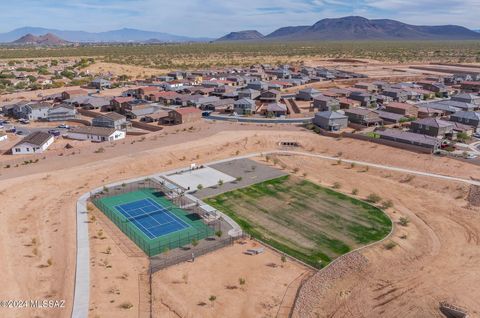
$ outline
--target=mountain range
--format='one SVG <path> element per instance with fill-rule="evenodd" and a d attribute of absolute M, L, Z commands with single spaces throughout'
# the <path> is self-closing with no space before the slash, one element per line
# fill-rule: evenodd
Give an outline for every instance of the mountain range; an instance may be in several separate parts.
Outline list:
<path fill-rule="evenodd" d="M 269 41 L 316 41 L 323 40 L 334 41 L 357 40 L 480 40 L 480 34 L 474 31 L 461 26 L 453 25 L 431 26 L 420 26 L 412 25 L 393 20 L 385 19 L 378 19 L 370 20 L 362 17 L 354 16 L 347 17 L 321 20 L 310 26 L 295 26 L 283 27 L 265 36 L 254 40 Z M 232 33 L 236 35 L 234 38 L 226 36 L 216 40 L 245 40 L 243 37 L 244 31 L 251 35 L 254 31 L 249 30 Z"/>
<path fill-rule="evenodd" d="M 420 26 L 412 25 L 393 20 L 383 19 L 374 19 L 370 20 L 359 16 L 350 16 L 341 18 L 323 19 L 310 26 L 290 26 L 282 27 L 267 35 L 262 34 L 255 30 L 232 32 L 215 41 L 277 41 L 285 42 L 292 41 L 331 41 L 364 40 L 388 40 L 392 41 L 401 40 L 480 40 L 480 30 L 471 30 L 461 26 L 453 25 L 431 26 Z M 75 43 L 130 43 L 157 43 L 180 42 L 207 42 L 214 39 L 209 38 L 181 36 L 167 33 L 126 28 L 103 32 L 70 31 L 35 27 L 23 27 L 4 33 L 0 33 L 0 43 L 44 45 L 62 45 L 68 42 Z M 47 39 L 41 38 L 48 35 Z"/>
<path fill-rule="evenodd" d="M 203 42 L 213 40 L 209 38 L 200 38 L 181 36 L 166 33 L 126 28 L 103 32 L 70 31 L 35 27 L 23 27 L 4 33 L 0 33 L 0 42 L 7 43 L 13 42 L 22 37 L 28 34 L 35 36 L 39 36 L 50 33 L 68 42 L 92 43 L 107 42 L 144 42 L 148 41 L 169 42 Z"/>

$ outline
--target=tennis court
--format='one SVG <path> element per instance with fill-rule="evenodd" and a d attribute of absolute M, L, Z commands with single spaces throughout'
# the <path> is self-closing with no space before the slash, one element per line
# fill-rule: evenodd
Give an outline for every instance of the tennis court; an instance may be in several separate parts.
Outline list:
<path fill-rule="evenodd" d="M 139 190 L 113 195 L 105 193 L 92 201 L 113 223 L 145 252 L 149 256 L 153 256 L 167 251 L 171 249 L 182 247 L 191 244 L 193 240 L 199 241 L 215 234 L 216 229 L 214 225 L 208 226 L 200 216 L 192 212 L 182 209 L 165 197 L 164 193 L 152 188 L 144 188 Z"/>
<path fill-rule="evenodd" d="M 190 226 L 170 213 L 168 208 L 161 206 L 156 202 L 149 198 L 128 203 L 116 206 L 115 208 L 127 218 L 126 222 L 131 222 L 151 239 L 184 229 Z"/>

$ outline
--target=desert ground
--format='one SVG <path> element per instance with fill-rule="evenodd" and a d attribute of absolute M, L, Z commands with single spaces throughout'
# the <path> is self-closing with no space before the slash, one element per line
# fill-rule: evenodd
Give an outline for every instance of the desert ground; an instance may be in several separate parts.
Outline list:
<path fill-rule="evenodd" d="M 4 270 L 0 276 L 0 284 L 9 288 L 0 290 L 0 299 L 66 299 L 66 308 L 47 311 L 43 309 L 0 309 L 0 317 L 67 317 L 71 314 L 75 268 L 75 203 L 80 195 L 104 184 L 185 166 L 192 162 L 202 163 L 243 154 L 277 149 L 279 140 L 299 141 L 307 152 L 466 178 L 480 178 L 480 168 L 448 158 L 434 157 L 349 139 L 331 139 L 297 128 L 208 123 L 201 127 L 188 134 L 180 131 L 154 133 L 142 141 L 140 137 L 133 143 L 118 143 L 106 145 L 103 153 L 93 152 L 99 145 L 88 145 L 75 155 L 51 156 L 35 164 L 0 170 L 0 222 L 5 226 L 0 235 L 0 252 L 4 256 L 1 261 Z M 299 166 L 299 174 L 307 173 L 307 178 L 326 186 L 339 181 L 345 194 L 357 188 L 361 199 L 374 192 L 395 203 L 387 212 L 397 222 L 402 215 L 411 220 L 407 227 L 397 226 L 391 239 L 397 245 L 389 251 L 381 244 L 362 251 L 363 265 L 326 280 L 322 271 L 303 286 L 294 312 L 296 316 L 366 317 L 379 316 L 400 317 L 438 316 L 435 305 L 441 300 L 448 300 L 469 309 L 471 313 L 479 313 L 480 307 L 478 236 L 480 231 L 478 209 L 469 206 L 465 199 L 468 187 L 462 184 L 370 168 L 333 165 L 331 161 L 302 157 L 280 157 L 289 169 Z M 266 278 L 270 283 L 255 287 L 253 281 L 264 282 L 255 276 L 247 277 L 245 290 L 221 290 L 212 305 L 208 299 L 210 293 L 225 284 L 236 284 L 240 275 L 252 272 L 252 261 L 262 264 L 278 257 L 267 252 L 264 259 L 246 259 L 238 251 L 242 246 L 236 246 L 197 259 L 195 264 L 182 264 L 156 274 L 154 281 L 155 310 L 160 313 L 167 313 L 162 300 L 168 297 L 171 308 L 188 316 L 192 309 L 210 318 L 212 313 L 222 315 L 221 308 L 234 308 L 234 317 L 251 317 L 263 303 L 268 305 L 267 298 L 257 298 L 254 306 L 245 312 L 238 305 L 238 298 L 245 302 L 259 293 L 277 296 L 282 293 L 281 286 L 302 272 L 301 268 L 273 271 Z M 114 240 L 108 228 L 98 233 L 103 223 L 98 218 L 91 223 L 92 250 L 91 261 L 91 317 L 137 317 L 141 315 L 139 298 L 142 283 L 138 275 L 146 265 L 140 257 L 130 256 Z M 195 273 L 202 268 L 212 268 L 222 272 L 222 254 L 239 260 L 231 281 L 222 275 L 215 279 L 203 279 Z M 172 284 L 173 280 L 181 279 L 184 272 L 188 272 L 188 284 Z M 268 318 L 273 311 L 266 306 L 264 313 Z M 131 302 L 132 308 L 125 309 L 124 302 Z M 196 306 L 202 301 L 207 303 L 203 309 Z M 214 275 L 206 271 L 201 275 Z M 191 298 L 187 305 L 182 301 Z"/>

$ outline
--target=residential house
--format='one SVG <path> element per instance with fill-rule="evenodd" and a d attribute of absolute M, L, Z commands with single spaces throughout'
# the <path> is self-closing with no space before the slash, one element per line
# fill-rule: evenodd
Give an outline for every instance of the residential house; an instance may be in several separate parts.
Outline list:
<path fill-rule="evenodd" d="M 389 112 L 382 110 L 373 110 L 374 112 L 378 114 L 378 116 L 382 119 L 385 124 L 397 124 L 401 122 L 403 120 L 407 118 L 403 116 L 403 115 L 395 113 Z"/>
<path fill-rule="evenodd" d="M 88 95 L 88 91 L 81 89 L 74 89 L 72 90 L 68 90 L 61 93 L 61 97 L 63 101 L 64 100 L 71 99 L 75 97 Z"/>
<path fill-rule="evenodd" d="M 383 124 L 383 120 L 379 117 L 379 115 L 371 110 L 364 108 L 355 108 L 351 109 L 346 109 L 344 110 L 345 114 L 348 118 L 349 122 L 366 126 L 379 125 Z"/>
<path fill-rule="evenodd" d="M 411 122 L 410 129 L 413 132 L 418 134 L 427 135 L 438 138 L 443 138 L 453 133 L 454 123 L 450 122 L 436 118 L 424 118 Z"/>
<path fill-rule="evenodd" d="M 347 128 L 348 124 L 348 117 L 344 115 L 334 111 L 323 111 L 321 112 L 317 112 L 313 120 L 314 124 L 323 129 L 330 131 L 338 131 L 342 129 Z"/>
<path fill-rule="evenodd" d="M 340 101 L 334 98 L 321 95 L 318 96 L 316 96 L 313 100 L 313 109 L 317 109 L 321 112 L 326 111 L 335 111 L 340 109 Z"/>
<path fill-rule="evenodd" d="M 246 98 L 254 100 L 260 97 L 260 91 L 252 89 L 250 89 L 246 88 L 248 89 L 243 89 L 238 91 L 238 98 L 241 99 Z"/>
<path fill-rule="evenodd" d="M 361 106 L 361 102 L 356 100 L 354 100 L 344 97 L 342 97 L 338 98 L 340 109 L 347 109 L 359 107 Z"/>
<path fill-rule="evenodd" d="M 213 111 L 222 112 L 229 112 L 233 109 L 235 101 L 234 99 L 220 99 L 218 100 L 201 104 L 200 109 L 203 110 Z"/>
<path fill-rule="evenodd" d="M 408 93 L 407 91 L 402 89 L 389 88 L 384 90 L 383 90 L 382 94 L 389 97 L 393 98 L 394 101 L 400 102 L 404 102 L 408 100 Z"/>
<path fill-rule="evenodd" d="M 110 113 L 103 114 L 96 117 L 92 119 L 92 126 L 99 127 L 114 128 L 118 130 L 125 129 L 127 125 L 127 121 L 125 116 L 115 112 L 108 112 Z"/>
<path fill-rule="evenodd" d="M 467 125 L 472 126 L 477 130 L 479 130 L 480 128 L 480 114 L 479 112 L 467 111 L 461 111 L 455 113 L 450 116 L 451 121 Z"/>
<path fill-rule="evenodd" d="M 480 95 L 477 95 L 469 93 L 463 93 L 451 97 L 451 100 L 470 104 L 477 105 L 477 108 L 480 107 Z"/>
<path fill-rule="evenodd" d="M 362 89 L 371 92 L 376 92 L 378 91 L 378 87 L 372 83 L 360 82 L 359 82 L 354 85 L 355 89 L 356 88 Z"/>
<path fill-rule="evenodd" d="M 54 142 L 54 137 L 48 133 L 37 131 L 30 134 L 24 138 L 22 140 L 12 147 L 11 151 L 13 155 L 35 154 L 42 153 Z"/>
<path fill-rule="evenodd" d="M 311 88 L 307 88 L 299 91 L 296 95 L 296 99 L 299 100 L 311 101 L 315 99 L 314 98 L 322 94 L 318 90 Z"/>
<path fill-rule="evenodd" d="M 279 91 L 275 90 L 270 90 L 262 92 L 259 99 L 262 101 L 267 102 L 276 102 L 280 101 L 281 97 L 281 93 Z"/>
<path fill-rule="evenodd" d="M 127 97 L 116 97 L 111 100 L 110 101 L 110 110 L 113 110 L 119 112 L 123 109 L 127 107 L 130 102 L 134 101 L 134 97 L 130 96 L 125 96 Z"/>
<path fill-rule="evenodd" d="M 427 107 L 420 107 L 419 105 L 418 110 L 418 118 L 424 118 L 441 117 L 445 116 L 445 112 L 441 110 Z"/>
<path fill-rule="evenodd" d="M 101 109 L 105 107 L 110 105 L 110 98 L 106 97 L 86 96 L 80 96 L 70 99 L 64 100 L 64 104 L 65 103 L 73 105 L 77 107 L 81 107 L 84 109 L 90 110 L 97 109 Z"/>
<path fill-rule="evenodd" d="M 378 130 L 375 132 L 381 139 L 393 141 L 405 144 L 408 144 L 426 148 L 431 150 L 433 152 L 439 148 L 442 142 L 438 139 L 427 135 L 408 132 L 396 129 L 386 129 L 384 130 Z"/>
<path fill-rule="evenodd" d="M 358 91 L 352 91 L 348 97 L 350 99 L 356 100 L 361 102 L 361 106 L 368 107 L 375 107 L 376 105 L 376 96 L 370 93 Z"/>
<path fill-rule="evenodd" d="M 93 142 L 97 142 L 114 141 L 126 138 L 126 132 L 115 128 L 102 127 L 92 126 L 76 126 L 69 130 L 68 134 L 68 138 L 79 140 L 89 140 Z"/>
<path fill-rule="evenodd" d="M 461 89 L 465 91 L 474 92 L 480 92 L 480 81 L 465 81 L 461 83 Z"/>
<path fill-rule="evenodd" d="M 236 114 L 241 115 L 249 115 L 254 113 L 256 109 L 256 105 L 254 100 L 247 98 L 243 98 L 236 101 L 235 101 L 233 110 Z"/>
<path fill-rule="evenodd" d="M 33 120 L 42 120 L 47 119 L 49 110 L 52 106 L 51 104 L 43 102 L 39 102 L 41 103 L 35 103 L 26 105 L 25 108 L 25 115 L 24 119 Z"/>
<path fill-rule="evenodd" d="M 278 117 L 287 115 L 287 106 L 284 104 L 282 104 L 277 102 L 275 103 L 271 103 L 266 106 L 265 110 L 265 114 L 269 117 Z"/>
<path fill-rule="evenodd" d="M 168 117 L 164 119 L 164 122 L 170 124 L 176 125 L 179 124 L 192 123 L 200 120 L 202 116 L 202 111 L 194 107 L 186 107 L 182 108 L 179 108 L 175 110 L 173 110 L 168 113 Z"/>
<path fill-rule="evenodd" d="M 47 118 L 48 121 L 66 121 L 77 118 L 76 117 L 77 111 L 73 105 L 64 104 L 60 104 L 48 109 Z"/>
<path fill-rule="evenodd" d="M 439 97 L 448 97 L 449 93 L 449 91 L 448 87 L 444 84 L 439 82 L 431 81 L 420 81 L 422 82 L 417 82 L 418 85 L 422 86 L 423 89 L 428 90 L 433 92 Z"/>
<path fill-rule="evenodd" d="M 384 109 L 385 111 L 402 115 L 406 117 L 415 118 L 413 117 L 418 117 L 418 108 L 414 105 L 413 105 L 406 103 L 392 102 L 385 106 Z"/>
<path fill-rule="evenodd" d="M 268 90 L 268 83 L 267 83 L 260 81 L 255 81 L 247 84 L 247 88 L 259 91 L 263 91 Z"/>
<path fill-rule="evenodd" d="M 111 88 L 112 85 L 110 81 L 106 79 L 99 77 L 97 78 L 96 78 L 90 83 L 91 87 L 95 88 L 98 90 L 108 89 Z"/>
<path fill-rule="evenodd" d="M 159 92 L 159 87 L 155 86 L 144 86 L 146 87 L 141 87 L 137 89 L 137 93 L 135 97 L 141 99 L 148 99 L 149 95 Z"/>
<path fill-rule="evenodd" d="M 164 119 L 168 117 L 168 111 L 164 110 L 160 110 L 156 112 L 145 116 L 142 118 L 141 119 L 142 122 L 153 123 L 153 122 L 157 122 L 161 123 Z"/>

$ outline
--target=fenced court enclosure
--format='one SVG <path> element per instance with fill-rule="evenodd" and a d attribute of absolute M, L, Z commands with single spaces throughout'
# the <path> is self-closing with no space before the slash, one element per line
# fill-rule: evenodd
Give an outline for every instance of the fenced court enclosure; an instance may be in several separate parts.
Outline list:
<path fill-rule="evenodd" d="M 151 179 L 148 179 L 131 184 L 125 184 L 110 188 L 106 188 L 91 197 L 92 203 L 98 208 L 126 235 L 150 257 L 177 248 L 214 236 L 216 232 L 223 228 L 220 220 L 207 221 L 204 217 L 207 213 L 199 205 L 189 201 L 181 192 L 166 185 Z"/>

